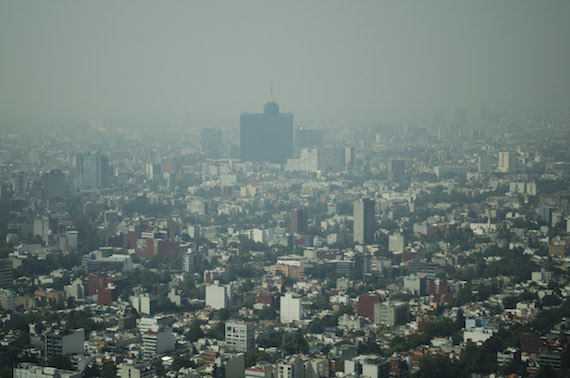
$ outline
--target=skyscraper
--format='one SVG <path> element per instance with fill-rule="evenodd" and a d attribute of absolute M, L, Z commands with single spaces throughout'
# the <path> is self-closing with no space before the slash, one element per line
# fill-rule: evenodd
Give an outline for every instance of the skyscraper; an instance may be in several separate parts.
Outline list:
<path fill-rule="evenodd" d="M 210 128 L 206 128 L 201 130 L 201 145 L 202 151 L 208 158 L 217 159 L 221 158 L 221 130 L 217 129 Z"/>
<path fill-rule="evenodd" d="M 301 126 L 296 128 L 294 137 L 295 141 L 295 156 L 297 156 L 301 149 L 307 147 L 322 147 L 324 144 L 324 131 L 319 129 L 308 129 Z"/>
<path fill-rule="evenodd" d="M 290 323 L 301 320 L 303 316 L 302 303 L 301 298 L 296 298 L 290 293 L 286 293 L 280 300 L 280 317 L 281 323 L 285 324 Z"/>
<path fill-rule="evenodd" d="M 509 152 L 499 152 L 499 158 L 498 171 L 501 172 L 507 173 L 512 172 L 515 170 L 515 165 L 516 163 L 515 158 L 513 153 Z"/>
<path fill-rule="evenodd" d="M 405 161 L 400 159 L 391 159 L 390 164 L 389 179 L 392 181 L 397 181 L 401 180 L 404 176 L 405 172 Z"/>
<path fill-rule="evenodd" d="M 375 224 L 375 217 L 374 210 L 375 202 L 369 199 L 361 199 L 354 202 L 353 207 L 353 239 L 355 243 L 366 244 L 372 244 L 374 240 Z"/>
<path fill-rule="evenodd" d="M 21 171 L 16 174 L 14 181 L 14 189 L 15 195 L 20 198 L 21 198 L 25 195 L 26 189 L 26 177 L 25 172 Z"/>
<path fill-rule="evenodd" d="M 11 289 L 13 286 L 13 265 L 11 259 L 5 258 L 7 259 L 0 259 L 0 288 L 7 289 Z"/>
<path fill-rule="evenodd" d="M 45 201 L 56 199 L 61 199 L 65 198 L 65 193 L 66 189 L 65 184 L 65 173 L 59 170 L 52 170 L 52 171 L 45 173 L 43 177 L 43 196 Z"/>
<path fill-rule="evenodd" d="M 87 155 L 78 155 L 77 160 L 78 184 L 80 188 L 94 188 L 107 187 L 109 180 L 109 173 L 108 160 L 106 156 L 101 154 L 91 154 Z"/>
<path fill-rule="evenodd" d="M 284 163 L 286 159 L 292 157 L 293 147 L 293 113 L 280 113 L 278 104 L 272 100 L 266 103 L 262 114 L 242 113 L 240 120 L 240 159 L 243 161 L 264 161 L 272 163 Z"/>
<path fill-rule="evenodd" d="M 291 211 L 290 218 L 290 224 L 291 234 L 298 234 L 303 235 L 307 233 L 307 214 L 305 208 L 298 208 L 300 209 L 295 209 Z"/>

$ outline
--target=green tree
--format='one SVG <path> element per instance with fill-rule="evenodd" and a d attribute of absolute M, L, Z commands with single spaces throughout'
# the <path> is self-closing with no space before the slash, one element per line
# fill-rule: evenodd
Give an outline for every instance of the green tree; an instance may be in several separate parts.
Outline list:
<path fill-rule="evenodd" d="M 417 374 L 417 378 L 454 378 L 463 376 L 461 371 L 456 362 L 452 361 L 448 356 L 442 355 L 428 355 L 420 358 L 420 368 Z"/>
<path fill-rule="evenodd" d="M 191 342 L 195 342 L 199 339 L 204 337 L 204 334 L 201 328 L 201 322 L 196 320 L 192 324 L 190 328 L 186 334 L 185 335 L 185 339 Z"/>
<path fill-rule="evenodd" d="M 115 363 L 108 363 L 104 365 L 101 371 L 101 377 L 104 378 L 115 378 L 116 376 L 116 366 L 113 364 Z"/>
<path fill-rule="evenodd" d="M 73 368 L 73 364 L 69 357 L 60 355 L 56 355 L 51 357 L 48 361 L 48 366 L 55 367 L 59 369 L 70 370 L 74 369 Z"/>

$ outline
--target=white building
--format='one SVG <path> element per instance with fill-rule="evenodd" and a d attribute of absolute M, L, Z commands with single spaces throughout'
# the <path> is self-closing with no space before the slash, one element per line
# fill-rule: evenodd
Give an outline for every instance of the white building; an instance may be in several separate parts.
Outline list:
<path fill-rule="evenodd" d="M 479 327 L 471 328 L 465 330 L 463 336 L 465 344 L 469 341 L 478 344 L 484 343 L 484 342 L 492 337 L 494 333 L 493 330 Z"/>
<path fill-rule="evenodd" d="M 538 283 L 548 283 L 552 278 L 552 272 L 547 271 L 543 269 L 540 270 L 542 271 L 536 272 L 532 272 L 531 275 L 531 280 Z"/>
<path fill-rule="evenodd" d="M 306 172 L 331 171 L 335 172 L 344 170 L 346 165 L 346 152 L 344 148 L 338 147 L 315 147 L 311 148 L 302 148 L 299 157 L 295 159 L 288 159 L 285 167 L 286 171 L 299 171 Z"/>
<path fill-rule="evenodd" d="M 36 365 L 29 363 L 20 363 L 13 371 L 13 377 L 16 378 L 81 378 L 83 373 L 76 371 L 71 371 L 59 369 L 52 367 L 45 367 Z"/>
<path fill-rule="evenodd" d="M 290 356 L 284 361 L 278 364 L 278 378 L 289 378 L 304 377 L 304 366 L 303 362 L 299 356 Z"/>
<path fill-rule="evenodd" d="M 43 217 L 41 218 L 37 218 L 33 220 L 32 229 L 33 236 L 40 236 L 43 242 L 46 243 L 48 242 L 50 233 L 49 226 L 49 218 L 47 217 Z"/>
<path fill-rule="evenodd" d="M 253 234 L 252 238 L 255 242 L 262 243 L 268 243 L 272 241 L 273 237 L 273 230 L 271 229 L 253 229 Z"/>
<path fill-rule="evenodd" d="M 14 310 L 16 306 L 15 303 L 15 295 L 14 291 L 7 289 L 0 289 L 0 302 L 1 308 L 5 311 L 7 311 Z"/>
<path fill-rule="evenodd" d="M 512 172 L 515 170 L 515 166 L 516 162 L 514 154 L 510 152 L 499 152 L 499 161 L 497 170 L 500 172 L 507 173 Z"/>
<path fill-rule="evenodd" d="M 423 296 L 426 291 L 426 279 L 419 275 L 415 274 L 411 274 L 411 275 L 404 277 L 404 288 L 410 290 L 414 295 L 419 296 Z"/>
<path fill-rule="evenodd" d="M 150 315 L 151 313 L 152 308 L 151 303 L 151 299 L 150 295 L 145 293 L 146 294 L 142 294 L 131 297 L 131 303 L 133 308 L 137 310 L 140 314 L 143 314 Z"/>
<path fill-rule="evenodd" d="M 117 365 L 117 372 L 116 376 L 119 378 L 136 378 L 155 377 L 155 370 L 152 364 L 148 361 L 143 362 L 130 360 L 126 360 L 128 361 Z"/>
<path fill-rule="evenodd" d="M 286 293 L 280 300 L 280 317 L 281 323 L 289 323 L 302 320 L 302 303 L 300 298 L 296 298 L 290 293 Z"/>
<path fill-rule="evenodd" d="M 408 313 L 409 311 L 407 302 L 386 302 L 382 303 L 374 303 L 374 324 L 383 324 L 389 327 L 397 325 L 404 324 L 408 322 Z"/>
<path fill-rule="evenodd" d="M 85 298 L 85 292 L 86 294 L 85 286 L 82 281 L 81 279 L 76 279 L 68 285 L 64 286 L 64 292 L 67 298 L 81 299 Z"/>
<path fill-rule="evenodd" d="M 228 295 L 226 286 L 221 286 L 217 284 L 213 284 L 206 287 L 206 306 L 216 310 L 225 308 L 228 304 Z"/>
<path fill-rule="evenodd" d="M 255 333 L 254 324 L 250 322 L 236 321 L 227 321 L 225 325 L 225 338 L 226 346 L 234 351 L 243 352 L 249 352 L 254 348 L 255 338 Z"/>
<path fill-rule="evenodd" d="M 44 349 L 45 355 L 49 357 L 59 355 L 63 355 L 84 354 L 84 346 L 85 334 L 84 329 L 80 329 L 64 331 L 60 330 L 44 335 Z"/>
<path fill-rule="evenodd" d="M 171 351 L 175 350 L 175 341 L 173 333 L 171 328 L 167 328 L 160 331 L 153 331 L 149 330 L 142 334 L 144 356 L 154 356 Z"/>
<path fill-rule="evenodd" d="M 170 325 L 173 321 L 172 317 L 168 316 L 155 316 L 153 317 L 143 317 L 137 320 L 137 328 L 143 333 L 150 330 L 157 331 Z"/>
<path fill-rule="evenodd" d="M 404 236 L 399 233 L 395 233 L 395 234 L 389 236 L 389 251 L 393 252 L 394 253 L 403 253 L 405 245 Z"/>
<path fill-rule="evenodd" d="M 388 359 L 375 355 L 361 355 L 350 360 L 345 360 L 344 372 L 347 377 L 357 377 L 361 376 L 370 377 L 387 377 L 390 372 L 390 368 Z"/>

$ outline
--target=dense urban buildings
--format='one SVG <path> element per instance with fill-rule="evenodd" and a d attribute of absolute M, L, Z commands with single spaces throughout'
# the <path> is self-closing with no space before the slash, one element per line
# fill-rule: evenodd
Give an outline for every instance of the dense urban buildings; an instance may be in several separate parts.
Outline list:
<path fill-rule="evenodd" d="M 1 149 L 19 158 L 0 165 L 0 234 L 0 306 L 3 312 L 1 338 L 18 350 L 20 356 L 5 364 L 12 374 L 57 374 L 127 375 L 274 376 L 279 373 L 323 377 L 351 377 L 352 369 L 374 376 L 408 376 L 427 370 L 442 357 L 456 377 L 483 372 L 472 360 L 484 360 L 487 372 L 536 372 L 551 368 L 565 375 L 569 284 L 567 269 L 569 217 L 567 123 L 560 121 L 545 134 L 539 121 L 516 121 L 484 127 L 478 122 L 461 127 L 459 123 L 441 127 L 408 121 L 349 131 L 331 127 L 323 144 L 302 148 L 298 157 L 288 156 L 281 164 L 224 157 L 240 143 L 237 130 L 220 133 L 201 127 L 169 130 L 159 137 L 107 129 L 97 122 L 87 132 L 66 134 L 76 145 L 43 136 L 35 140 L 22 131 L 20 137 L 0 137 Z M 123 143 L 104 152 L 84 151 L 89 140 L 100 140 L 110 146 L 119 138 Z M 520 123 L 526 125 L 518 138 L 507 131 Z M 25 149 L 13 140 L 26 139 Z"/>

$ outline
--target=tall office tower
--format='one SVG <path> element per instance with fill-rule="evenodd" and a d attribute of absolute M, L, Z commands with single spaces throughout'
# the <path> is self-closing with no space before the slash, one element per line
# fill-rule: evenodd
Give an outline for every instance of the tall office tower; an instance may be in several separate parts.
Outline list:
<path fill-rule="evenodd" d="M 286 293 L 280 300 L 280 320 L 282 324 L 291 323 L 295 321 L 300 321 L 302 318 L 302 305 L 301 298 L 296 298 L 290 293 Z"/>
<path fill-rule="evenodd" d="M 65 173 L 59 170 L 53 170 L 49 172 L 44 174 L 43 179 L 43 197 L 44 201 L 56 199 L 61 199 L 65 198 L 66 186 L 66 182 Z"/>
<path fill-rule="evenodd" d="M 389 180 L 393 181 L 397 181 L 401 180 L 404 176 L 405 172 L 405 161 L 400 159 L 391 159 L 390 164 L 389 176 Z"/>
<path fill-rule="evenodd" d="M 265 104 L 263 114 L 242 113 L 240 120 L 240 159 L 243 161 L 264 161 L 272 163 L 284 163 L 286 159 L 292 157 L 293 149 L 293 113 L 280 113 L 278 103 L 271 101 Z"/>
<path fill-rule="evenodd" d="M 14 192 L 17 197 L 22 197 L 24 196 L 26 191 L 26 187 L 25 172 L 21 171 L 16 174 L 14 184 Z"/>
<path fill-rule="evenodd" d="M 291 234 L 298 234 L 303 235 L 307 234 L 308 229 L 307 224 L 307 211 L 303 208 L 299 208 L 291 211 L 290 216 L 290 228 Z"/>
<path fill-rule="evenodd" d="M 501 172 L 507 173 L 512 172 L 515 170 L 515 163 L 516 165 L 514 154 L 510 152 L 499 152 L 499 156 L 498 171 Z"/>
<path fill-rule="evenodd" d="M 479 117 L 480 121 L 485 123 L 488 122 L 490 117 L 489 116 L 490 112 L 489 111 L 489 105 L 487 104 L 481 104 L 480 109 L 480 113 Z"/>
<path fill-rule="evenodd" d="M 491 170 L 491 159 L 487 156 L 483 155 L 479 155 L 481 156 L 478 156 L 478 172 L 490 172 Z"/>
<path fill-rule="evenodd" d="M 318 168 L 320 171 L 331 172 L 335 172 L 344 170 L 346 165 L 345 156 L 345 150 L 341 147 L 322 147 L 318 149 Z"/>
<path fill-rule="evenodd" d="M 235 321 L 227 321 L 225 325 L 225 336 L 226 346 L 234 351 L 243 352 L 247 352 L 252 351 L 255 345 L 255 331 L 253 322 Z"/>
<path fill-rule="evenodd" d="M 345 169 L 351 167 L 355 166 L 356 161 L 355 156 L 355 151 L 354 147 L 346 147 L 344 148 L 345 154 Z"/>
<path fill-rule="evenodd" d="M 354 202 L 353 209 L 353 239 L 355 243 L 366 244 L 372 244 L 374 240 L 375 224 L 375 217 L 374 210 L 375 202 L 369 199 L 361 199 Z"/>
<path fill-rule="evenodd" d="M 79 155 L 77 158 L 77 162 L 78 184 L 80 188 L 97 188 L 106 187 L 109 183 L 109 176 L 110 176 L 107 156 L 100 154 L 90 154 L 88 155 Z"/>
<path fill-rule="evenodd" d="M 301 149 L 307 147 L 320 147 L 324 146 L 324 131 L 319 129 L 308 129 L 300 126 L 295 129 L 295 156 L 297 156 Z"/>
<path fill-rule="evenodd" d="M 206 128 L 201 130 L 201 147 L 202 151 L 206 156 L 207 158 L 218 159 L 221 157 L 221 142 L 222 144 L 221 130 L 217 129 L 210 128 Z"/>
<path fill-rule="evenodd" d="M 550 224 L 552 223 L 552 215 L 554 211 L 554 207 L 546 205 L 542 205 L 539 209 L 539 217 L 541 221 L 545 223 Z"/>
<path fill-rule="evenodd" d="M 0 259 L 0 288 L 5 289 L 11 289 L 13 286 L 13 268 L 12 261 L 7 258 L 5 259 Z"/>

